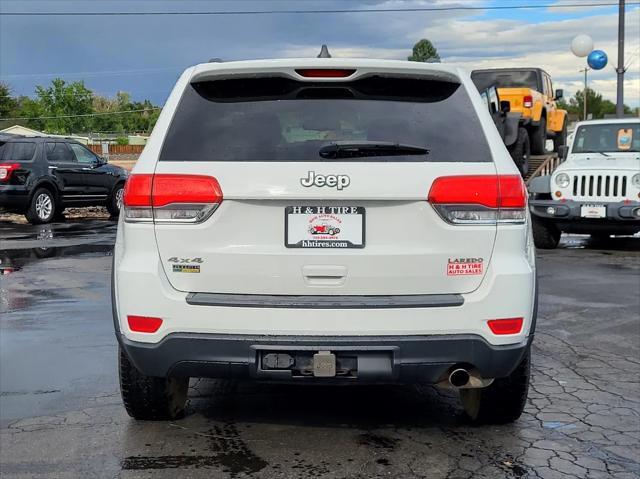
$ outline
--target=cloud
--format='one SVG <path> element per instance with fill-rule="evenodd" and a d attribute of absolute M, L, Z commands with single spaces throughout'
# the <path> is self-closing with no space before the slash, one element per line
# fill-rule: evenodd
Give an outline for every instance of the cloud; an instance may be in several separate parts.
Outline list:
<path fill-rule="evenodd" d="M 49 72 L 86 72 L 87 85 L 99 92 L 131 91 L 134 97 L 163 101 L 180 71 L 188 66 L 217 56 L 227 60 L 256 58 L 315 57 L 325 42 L 334 56 L 406 59 L 416 41 L 424 37 L 433 41 L 445 61 L 459 63 L 469 69 L 502 66 L 539 66 L 550 72 L 557 86 L 564 86 L 571 95 L 580 85 L 581 75 L 578 71 L 586 62 L 570 54 L 569 45 L 575 35 L 586 32 L 593 36 L 597 48 L 605 50 L 614 64 L 617 51 L 617 14 L 608 6 L 609 10 L 592 8 L 574 9 L 557 16 L 553 10 L 415 12 L 411 13 L 379 13 L 201 17 L 103 17 L 92 19 L 57 17 L 54 21 L 46 17 L 0 17 L 0 75 L 9 80 L 16 93 L 33 95 L 34 85 L 50 82 Z M 313 9 L 437 7 L 491 5 L 490 0 L 367 0 L 363 1 L 325 0 L 273 1 L 268 4 L 274 9 Z M 265 8 L 265 0 L 215 1 L 209 9 L 203 2 L 186 0 L 170 8 L 190 10 L 260 10 Z M 627 55 L 640 47 L 640 8 L 627 7 Z M 159 0 L 117 2 L 118 9 L 147 10 L 167 10 L 169 3 Z M 604 71 L 590 73 L 590 79 L 602 86 L 607 97 L 615 93 L 606 82 L 615 81 L 615 72 L 609 65 Z M 79 9 L 79 2 L 41 1 L 27 2 L 32 9 Z M 626 94 L 627 103 L 634 106 L 640 103 L 640 96 L 632 83 Z M 113 2 L 96 1 L 93 9 L 115 10 Z M 640 62 L 636 61 L 627 75 L 629 81 L 639 76 Z M 25 2 L 6 2 L 3 8 L 26 9 Z M 69 75 L 70 80 L 80 79 L 79 75 Z"/>
<path fill-rule="evenodd" d="M 558 0 L 552 4 L 555 8 L 548 8 L 547 11 L 555 14 L 560 13 L 564 13 L 575 14 L 578 10 L 574 7 L 567 7 L 563 8 L 560 6 L 569 4 L 571 5 L 575 5 L 579 3 L 579 1 L 573 0 Z M 619 6 L 617 0 L 604 0 L 603 4 L 604 3 L 610 2 L 612 4 L 608 6 L 601 6 L 589 7 L 591 11 L 600 11 Z"/>
<path fill-rule="evenodd" d="M 546 69 L 553 77 L 556 87 L 565 89 L 568 96 L 583 88 L 581 69 L 586 65 L 585 59 L 575 57 L 570 50 L 571 39 L 577 34 L 587 32 L 594 38 L 595 48 L 603 50 L 609 54 L 609 65 L 603 70 L 589 72 L 590 85 L 612 101 L 616 100 L 616 83 L 615 65 L 617 61 L 617 14 L 600 14 L 582 18 L 559 20 L 533 24 L 511 19 L 482 20 L 456 17 L 444 22 L 434 22 L 428 26 L 421 26 L 415 31 L 405 30 L 402 34 L 406 48 L 384 47 L 339 43 L 329 46 L 333 55 L 343 57 L 364 57 L 388 59 L 405 59 L 413 42 L 420 38 L 429 38 L 436 46 L 443 60 L 448 63 L 455 63 L 469 70 L 484 68 L 537 66 Z M 640 50 L 640 8 L 626 12 L 626 58 L 634 60 Z M 625 86 L 625 102 L 632 106 L 640 105 L 640 92 L 637 86 L 637 78 L 640 74 L 640 62 L 636 61 L 630 65 Z M 294 44 L 284 46 L 279 53 L 286 57 L 315 56 L 318 50 L 317 46 Z M 394 29 L 393 21 L 389 24 L 374 27 L 380 30 Z"/>

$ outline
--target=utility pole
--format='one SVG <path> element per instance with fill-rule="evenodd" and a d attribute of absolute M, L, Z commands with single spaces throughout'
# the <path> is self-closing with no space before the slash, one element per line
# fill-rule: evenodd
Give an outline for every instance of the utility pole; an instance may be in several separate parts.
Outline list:
<path fill-rule="evenodd" d="M 584 80 L 583 99 L 583 121 L 587 121 L 587 72 L 588 72 L 590 68 L 586 67 L 585 68 L 578 71 L 583 72 L 584 72 Z"/>
<path fill-rule="evenodd" d="M 617 74 L 617 92 L 616 115 L 619 119 L 624 115 L 624 79 L 625 67 L 624 63 L 625 29 L 625 0 L 619 0 L 618 40 L 618 65 L 616 70 Z"/>

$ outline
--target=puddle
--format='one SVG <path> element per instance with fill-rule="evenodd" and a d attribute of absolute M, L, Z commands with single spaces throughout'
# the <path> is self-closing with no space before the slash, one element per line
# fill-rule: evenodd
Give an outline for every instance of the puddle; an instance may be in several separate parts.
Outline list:
<path fill-rule="evenodd" d="M 613 254 L 608 251 L 636 251 L 640 252 L 640 237 L 636 236 L 625 236 L 613 237 L 606 239 L 594 239 L 587 235 L 567 235 L 562 237 L 559 247 L 561 249 L 581 249 L 598 250 L 602 252 L 601 254 Z"/>
<path fill-rule="evenodd" d="M 113 221 L 95 221 L 84 221 L 81 223 L 54 223 L 43 225 L 3 225 L 0 236 L 4 241 L 17 240 L 48 240 L 57 237 L 72 237 L 88 235 L 103 234 L 105 229 L 111 229 L 115 230 L 117 227 L 117 222 Z"/>
<path fill-rule="evenodd" d="M 0 274 L 6 275 L 20 271 L 26 266 L 39 260 L 57 257 L 70 257 L 86 255 L 101 255 L 110 256 L 113 249 L 113 244 L 105 244 L 97 243 L 95 244 L 84 244 L 64 246 L 43 247 L 16 249 L 0 250 Z"/>
<path fill-rule="evenodd" d="M 27 272 L 22 270 L 43 261 L 47 261 L 57 257 L 90 258 L 112 256 L 113 244 L 101 244 L 97 243 L 54 247 L 32 248 L 8 250 L 0 250 L 0 312 L 8 312 L 27 309 L 44 300 L 51 302 L 67 300 L 59 288 L 38 287 L 40 288 L 22 287 L 26 284 L 29 285 L 33 280 L 32 276 L 41 274 L 48 275 L 48 266 L 42 265 L 43 272 L 33 271 Z M 29 321 L 22 321 L 21 326 L 29 326 Z M 32 278 L 29 282 L 25 283 L 25 278 Z"/>
<path fill-rule="evenodd" d="M 22 268 L 18 266 L 14 266 L 6 265 L 2 264 L 1 259 L 0 260 L 0 276 L 7 275 L 21 270 Z"/>

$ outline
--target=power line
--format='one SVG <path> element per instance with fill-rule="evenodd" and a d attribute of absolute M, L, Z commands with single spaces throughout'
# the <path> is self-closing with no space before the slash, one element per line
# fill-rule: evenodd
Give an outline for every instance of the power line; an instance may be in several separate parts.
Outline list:
<path fill-rule="evenodd" d="M 0 121 L 32 120 L 55 119 L 87 117 L 102 116 L 123 114 L 141 112 L 159 110 L 163 109 L 160 107 L 154 107 L 150 108 L 129 110 L 110 112 L 104 112 L 84 114 L 67 115 L 53 116 L 29 117 L 24 117 L 2 118 L 0 116 Z"/>
<path fill-rule="evenodd" d="M 0 16 L 173 16 L 193 16 L 200 15 L 211 16 L 234 15 L 266 15 L 289 14 L 326 14 L 349 13 L 404 13 L 450 11 L 476 11 L 499 10 L 536 9 L 557 9 L 618 6 L 618 1 L 614 3 L 608 2 L 598 2 L 562 4 L 532 4 L 508 5 L 429 7 L 393 8 L 358 9 L 317 9 L 301 10 L 297 9 L 283 10 L 245 10 L 225 11 L 221 10 L 215 11 L 164 11 L 130 12 L 123 11 L 115 12 L 0 12 Z M 640 5 L 640 2 L 627 2 L 628 6 Z"/>

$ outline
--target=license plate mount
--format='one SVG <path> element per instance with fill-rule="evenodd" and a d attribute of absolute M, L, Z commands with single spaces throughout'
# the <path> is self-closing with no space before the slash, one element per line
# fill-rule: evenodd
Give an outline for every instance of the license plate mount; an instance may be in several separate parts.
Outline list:
<path fill-rule="evenodd" d="M 581 206 L 581 217 L 586 218 L 606 218 L 606 206 L 601 204 L 586 204 Z"/>
<path fill-rule="evenodd" d="M 360 206 L 286 206 L 285 211 L 285 247 L 290 248 L 329 248 L 336 249 L 365 248 L 365 208 Z"/>

